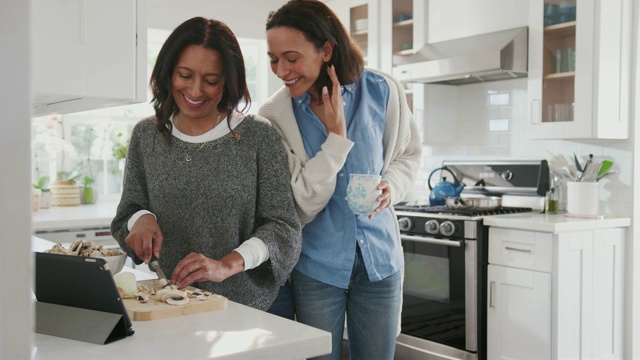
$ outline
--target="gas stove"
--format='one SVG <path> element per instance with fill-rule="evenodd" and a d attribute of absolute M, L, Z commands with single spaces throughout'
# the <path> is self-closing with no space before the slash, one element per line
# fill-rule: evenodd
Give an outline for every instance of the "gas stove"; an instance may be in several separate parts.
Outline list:
<path fill-rule="evenodd" d="M 450 209 L 445 206 L 411 205 L 395 205 L 397 219 L 401 233 L 408 235 L 425 235 L 437 237 L 444 237 L 462 240 L 472 240 L 477 238 L 478 225 L 482 225 L 482 219 L 487 216 L 527 212 L 531 212 L 532 208 L 520 207 L 501 207 L 489 210 L 469 209 L 464 210 L 456 209 Z"/>
<path fill-rule="evenodd" d="M 394 205 L 405 257 L 405 279 L 403 291 L 402 329 L 397 342 L 396 357 L 406 359 L 431 358 L 486 359 L 487 268 L 489 231 L 483 223 L 484 217 L 535 211 L 524 202 L 505 203 L 505 196 L 537 199 L 542 197 L 548 189 L 548 166 L 544 161 L 524 161 L 444 162 L 443 166 L 461 183 L 466 185 L 459 197 L 501 196 L 501 206 L 491 210 L 477 209 L 451 209 L 446 206 L 431 206 L 424 200 Z"/>
<path fill-rule="evenodd" d="M 415 205 L 396 205 L 394 207 L 397 213 L 409 213 L 404 215 L 419 216 L 446 217 L 454 216 L 460 218 L 474 218 L 493 215 L 499 215 L 526 212 L 531 212 L 533 208 L 527 207 L 506 207 L 502 206 L 495 209 L 450 209 L 445 206 Z"/>

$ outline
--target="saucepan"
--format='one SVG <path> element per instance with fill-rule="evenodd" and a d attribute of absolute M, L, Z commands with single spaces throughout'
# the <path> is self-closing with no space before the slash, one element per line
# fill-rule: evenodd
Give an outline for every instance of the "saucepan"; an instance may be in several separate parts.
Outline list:
<path fill-rule="evenodd" d="M 445 199 L 445 203 L 448 209 L 459 210 L 492 210 L 497 208 L 501 206 L 501 197 L 493 196 L 489 196 L 487 197 L 449 197 Z"/>

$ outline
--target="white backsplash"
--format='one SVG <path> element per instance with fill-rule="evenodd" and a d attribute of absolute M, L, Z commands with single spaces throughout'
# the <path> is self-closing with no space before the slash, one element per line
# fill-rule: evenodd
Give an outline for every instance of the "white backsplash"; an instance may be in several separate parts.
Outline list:
<path fill-rule="evenodd" d="M 471 84 L 457 87 L 457 123 L 455 141 L 444 144 L 425 144 L 415 189 L 409 195 L 409 199 L 427 199 L 429 191 L 427 181 L 430 172 L 441 165 L 443 160 L 539 160 L 551 158 L 551 154 L 560 154 L 571 160 L 574 153 L 585 160 L 589 153 L 599 160 L 608 159 L 615 162 L 614 168 L 620 169 L 620 173 L 608 177 L 600 181 L 600 209 L 603 214 L 614 214 L 618 216 L 629 216 L 631 212 L 632 184 L 632 140 L 532 140 L 527 137 L 528 106 L 527 101 L 527 78 Z M 418 127 L 422 130 L 425 126 L 418 121 Z M 436 179 L 431 179 L 434 185 Z"/>

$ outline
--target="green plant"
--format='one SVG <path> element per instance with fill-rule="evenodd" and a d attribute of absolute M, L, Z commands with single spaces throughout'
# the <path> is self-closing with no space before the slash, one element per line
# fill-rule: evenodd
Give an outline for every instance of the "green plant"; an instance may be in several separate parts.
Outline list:
<path fill-rule="evenodd" d="M 85 176 L 82 182 L 84 188 L 90 188 L 91 186 L 95 181 L 94 179 L 88 176 Z"/>
<path fill-rule="evenodd" d="M 36 189 L 44 190 L 48 190 L 49 180 L 49 176 L 41 176 L 35 184 L 33 184 L 33 188 Z"/>
<path fill-rule="evenodd" d="M 69 172 L 61 171 L 63 172 L 58 172 L 57 175 L 58 180 L 69 181 L 74 181 L 81 176 L 76 170 Z"/>
<path fill-rule="evenodd" d="M 115 159 L 119 160 L 125 158 L 126 156 L 128 145 L 128 141 L 124 142 L 118 142 L 113 145 L 112 152 Z M 118 138 L 120 138 L 124 135 L 122 133 L 118 133 Z"/>
<path fill-rule="evenodd" d="M 83 196 L 86 204 L 91 204 L 91 203 L 93 199 L 93 189 L 91 185 L 96 181 L 92 178 L 88 176 L 84 176 L 82 183 L 84 188 L 83 191 Z"/>

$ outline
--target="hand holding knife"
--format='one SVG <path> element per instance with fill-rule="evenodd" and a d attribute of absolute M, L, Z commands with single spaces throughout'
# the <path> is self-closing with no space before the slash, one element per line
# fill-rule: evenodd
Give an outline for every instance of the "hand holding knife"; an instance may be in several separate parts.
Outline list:
<path fill-rule="evenodd" d="M 173 289 L 174 285 L 171 285 L 169 280 L 166 276 L 165 274 L 162 270 L 159 264 L 158 260 L 154 255 L 149 263 L 153 269 L 156 273 L 158 277 L 162 282 L 163 279 L 166 283 L 165 287 L 168 285 L 172 287 Z"/>

